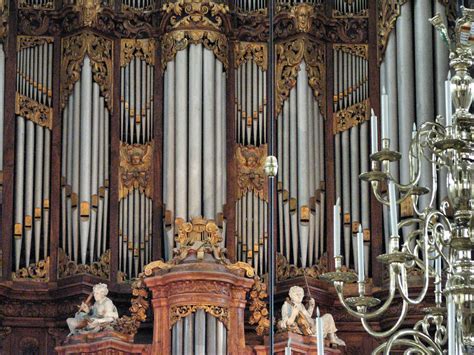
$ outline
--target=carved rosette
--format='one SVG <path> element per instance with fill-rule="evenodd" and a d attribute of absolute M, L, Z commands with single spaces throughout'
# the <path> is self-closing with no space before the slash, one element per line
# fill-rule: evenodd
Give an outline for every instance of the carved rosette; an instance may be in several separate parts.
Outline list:
<path fill-rule="evenodd" d="M 383 57 L 385 52 L 389 37 L 392 30 L 395 26 L 397 19 L 400 15 L 401 8 L 408 0 L 384 0 L 379 2 L 378 13 L 378 60 L 379 64 L 383 61 Z"/>
<path fill-rule="evenodd" d="M 235 64 L 235 68 L 237 68 L 241 65 L 246 62 L 251 61 L 255 62 L 263 71 L 266 71 L 268 66 L 268 53 L 267 44 L 265 43 L 240 42 L 236 42 L 234 48 Z"/>
<path fill-rule="evenodd" d="M 113 41 L 89 32 L 85 32 L 62 39 L 61 87 L 61 107 L 64 108 L 69 96 L 73 92 L 74 84 L 79 80 L 83 59 L 87 53 L 91 61 L 93 75 L 93 79 L 99 86 L 101 94 L 104 98 L 110 112 L 112 112 L 113 72 L 112 68 L 113 46 Z"/>
<path fill-rule="evenodd" d="M 276 51 L 277 62 L 276 71 L 276 110 L 278 115 L 282 108 L 284 102 L 289 96 L 291 89 L 296 85 L 297 77 L 301 62 L 305 61 L 309 80 L 309 84 L 313 91 L 313 95 L 318 101 L 321 113 L 325 113 L 325 90 L 326 86 L 325 63 L 325 50 L 324 45 L 307 38 L 299 38 L 276 44 Z"/>
<path fill-rule="evenodd" d="M 133 58 L 138 58 L 153 66 L 155 62 L 155 40 L 151 39 L 122 39 L 121 43 L 120 66 L 123 67 L 127 66 Z"/>
<path fill-rule="evenodd" d="M 200 304 L 196 305 L 192 305 L 172 306 L 170 310 L 170 329 L 181 319 L 186 317 L 200 309 L 211 315 L 221 321 L 228 330 L 229 323 L 229 312 L 227 308 L 219 306 L 204 304 Z"/>
<path fill-rule="evenodd" d="M 70 260 L 69 256 L 64 253 L 66 252 L 59 247 L 58 258 L 58 274 L 59 278 L 62 278 L 78 274 L 88 274 L 99 277 L 104 279 L 108 279 L 110 274 L 110 265 L 111 251 L 109 250 L 105 251 L 97 262 L 93 262 L 92 264 L 78 264 L 74 261 Z"/>
<path fill-rule="evenodd" d="M 254 146 L 248 146 L 237 144 L 235 154 L 235 159 L 237 167 L 237 187 L 238 185 L 237 196 L 239 199 L 246 195 L 248 192 L 252 192 L 261 199 L 267 201 L 268 197 L 268 193 L 267 178 L 264 169 L 265 160 L 267 156 L 267 145 L 262 145 L 258 147 Z"/>
<path fill-rule="evenodd" d="M 370 103 L 369 99 L 368 99 L 347 108 L 334 113 L 333 126 L 334 124 L 333 131 L 334 134 L 345 131 L 366 121 L 370 119 Z"/>
<path fill-rule="evenodd" d="M 153 195 L 153 179 L 152 162 L 154 145 L 153 141 L 144 145 L 136 144 L 131 144 L 121 143 L 120 150 L 119 187 L 119 199 L 121 200 L 137 189 L 151 199 Z"/>
<path fill-rule="evenodd" d="M 164 4 L 162 10 L 165 13 L 163 26 L 166 32 L 163 36 L 162 41 L 162 66 L 164 71 L 167 63 L 175 58 L 177 52 L 186 48 L 190 44 L 196 44 L 201 43 L 208 49 L 212 51 L 219 60 L 223 63 L 226 69 L 228 65 L 227 51 L 228 45 L 227 38 L 223 33 L 229 10 L 228 6 L 224 4 L 197 0 L 192 0 L 188 2 L 177 2 Z"/>
<path fill-rule="evenodd" d="M 50 259 L 48 256 L 45 260 L 41 260 L 28 266 L 29 267 L 22 268 L 12 273 L 12 280 L 17 281 L 26 281 L 49 282 L 49 277 Z"/>

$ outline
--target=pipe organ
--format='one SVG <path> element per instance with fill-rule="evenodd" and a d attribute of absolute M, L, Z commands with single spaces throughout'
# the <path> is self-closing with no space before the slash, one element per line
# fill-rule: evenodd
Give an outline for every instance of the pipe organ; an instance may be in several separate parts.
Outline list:
<path fill-rule="evenodd" d="M 53 46 L 51 37 L 34 37 L 20 36 L 17 40 L 17 67 L 15 108 L 16 118 L 16 132 L 17 136 L 16 145 L 14 223 L 14 267 L 16 271 L 21 267 L 29 266 L 31 261 L 36 262 L 48 258 L 50 191 L 51 134 L 53 116 L 52 107 L 52 62 Z"/>
<path fill-rule="evenodd" d="M 356 234 L 361 223 L 364 231 L 365 254 L 369 254 L 370 232 L 370 207 L 368 182 L 361 181 L 358 175 L 369 170 L 369 124 L 370 112 L 368 73 L 368 45 L 354 45 L 334 44 L 333 49 L 333 64 L 335 69 L 334 80 L 333 111 L 333 131 L 335 143 L 335 169 L 336 197 L 340 199 L 344 224 L 341 230 L 344 242 L 344 259 L 348 265 L 357 260 Z M 369 260 L 368 255 L 365 259 L 366 265 L 365 270 L 368 270 Z"/>

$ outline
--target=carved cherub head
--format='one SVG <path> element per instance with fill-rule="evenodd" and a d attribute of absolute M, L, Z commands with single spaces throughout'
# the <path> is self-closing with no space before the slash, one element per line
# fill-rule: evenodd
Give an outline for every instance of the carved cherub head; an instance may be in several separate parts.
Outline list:
<path fill-rule="evenodd" d="M 314 9 L 312 5 L 306 4 L 301 4 L 292 8 L 291 12 L 296 21 L 296 27 L 299 32 L 309 32 L 309 31 L 311 27 L 311 16 L 313 15 Z"/>

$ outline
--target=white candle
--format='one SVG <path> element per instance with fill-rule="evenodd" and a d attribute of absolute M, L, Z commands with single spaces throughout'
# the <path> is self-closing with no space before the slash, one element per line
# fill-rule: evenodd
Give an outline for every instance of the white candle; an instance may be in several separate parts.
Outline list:
<path fill-rule="evenodd" d="M 335 205 L 334 204 L 333 212 L 334 210 L 333 217 L 333 225 L 334 229 L 333 234 L 334 256 L 339 256 L 340 254 L 340 202 L 340 198 L 338 198 Z"/>
<path fill-rule="evenodd" d="M 452 124 L 452 109 L 451 88 L 451 80 L 450 82 L 451 76 L 451 74 L 452 73 L 448 72 L 447 80 L 445 82 L 445 96 L 446 122 L 446 126 L 451 126 Z"/>
<path fill-rule="evenodd" d="M 440 282 L 439 283 L 435 285 L 435 289 L 436 295 L 435 293 L 436 302 L 442 303 L 441 302 L 441 298 L 442 286 L 441 282 L 442 270 L 442 261 L 441 256 L 438 256 L 435 260 L 435 271 L 438 276 L 439 274 L 440 280 Z"/>
<path fill-rule="evenodd" d="M 357 235 L 357 240 L 358 260 L 358 282 L 364 282 L 365 278 L 365 274 L 364 267 L 365 263 L 364 256 L 364 245 L 362 227 L 363 226 L 359 225 L 359 229 Z"/>
<path fill-rule="evenodd" d="M 448 354 L 452 354 L 455 355 L 457 354 L 456 343 L 456 326 L 455 305 L 452 299 L 452 296 L 448 296 L 446 302 L 447 300 L 447 318 L 448 346 Z"/>
<path fill-rule="evenodd" d="M 322 319 L 320 318 L 320 314 L 319 307 L 317 307 L 317 316 L 316 320 L 317 326 L 317 351 L 318 355 L 323 354 L 324 354 L 324 347 L 323 330 Z"/>
<path fill-rule="evenodd" d="M 384 87 L 382 90 L 381 100 L 382 114 L 382 139 L 389 139 L 389 113 L 388 100 L 388 96 L 386 92 Z"/>
<path fill-rule="evenodd" d="M 398 236 L 398 230 L 397 225 L 398 221 L 397 212 L 397 200 L 395 186 L 395 184 L 391 179 L 388 183 L 389 192 L 390 214 L 391 238 L 392 237 Z"/>
<path fill-rule="evenodd" d="M 374 112 L 372 108 L 371 111 L 371 154 L 375 154 L 378 150 L 378 126 L 377 117 Z"/>

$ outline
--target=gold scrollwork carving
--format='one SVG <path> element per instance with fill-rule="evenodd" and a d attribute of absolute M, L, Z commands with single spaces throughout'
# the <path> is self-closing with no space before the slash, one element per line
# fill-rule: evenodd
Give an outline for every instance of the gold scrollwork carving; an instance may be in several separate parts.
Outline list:
<path fill-rule="evenodd" d="M 267 44 L 263 43 L 241 42 L 237 42 L 234 47 L 235 57 L 235 68 L 237 68 L 242 64 L 248 61 L 253 61 L 264 71 L 266 71 L 268 66 L 268 53 Z"/>
<path fill-rule="evenodd" d="M 168 62 L 174 59 L 178 51 L 183 50 L 190 44 L 197 44 L 202 43 L 207 49 L 212 51 L 217 58 L 222 62 L 225 68 L 228 68 L 227 48 L 228 44 L 226 36 L 220 33 L 204 30 L 180 30 L 167 33 L 163 36 L 162 43 L 162 66 L 164 71 Z"/>
<path fill-rule="evenodd" d="M 47 282 L 49 281 L 49 277 L 50 257 L 48 257 L 44 260 L 41 260 L 35 263 L 31 264 L 27 267 L 22 268 L 12 273 L 12 279 L 15 281 L 28 281 Z"/>
<path fill-rule="evenodd" d="M 255 275 L 255 271 L 251 265 L 245 262 L 239 261 L 233 264 L 225 264 L 226 268 L 232 271 L 234 270 L 236 271 L 240 270 L 245 272 L 246 277 L 253 278 Z"/>
<path fill-rule="evenodd" d="M 300 268 L 295 265 L 289 263 L 286 257 L 281 254 L 277 254 L 277 264 L 276 277 L 278 281 L 282 281 L 299 277 L 303 276 L 313 278 L 317 278 L 321 275 L 328 271 L 328 260 L 326 255 L 319 258 L 318 263 L 309 267 L 304 268 Z"/>
<path fill-rule="evenodd" d="M 289 96 L 291 89 L 296 85 L 297 77 L 301 62 L 304 60 L 306 64 L 306 69 L 308 74 L 309 84 L 313 91 L 313 94 L 318 101 L 321 113 L 325 113 L 325 101 L 324 96 L 326 84 L 325 71 L 325 53 L 324 46 L 317 43 L 307 38 L 299 38 L 276 44 L 276 51 L 277 60 L 276 73 L 276 110 L 278 115 L 282 108 L 284 102 Z"/>
<path fill-rule="evenodd" d="M 349 45 L 343 44 L 335 44 L 332 48 L 336 51 L 340 51 L 356 56 L 363 58 L 367 60 L 368 60 L 368 45 L 364 44 Z"/>
<path fill-rule="evenodd" d="M 47 44 L 53 43 L 53 37 L 41 36 L 18 36 L 17 39 L 17 52 L 18 52 L 24 49 L 42 45 Z"/>
<path fill-rule="evenodd" d="M 148 198 L 152 198 L 153 194 L 152 162 L 153 152 L 153 141 L 144 145 L 136 144 L 131 144 L 121 143 L 120 150 L 120 160 L 119 197 L 120 200 L 126 197 L 131 192 L 136 189 L 147 196 Z"/>
<path fill-rule="evenodd" d="M 333 133 L 336 134 L 342 132 L 360 124 L 370 119 L 370 103 L 368 99 L 361 102 L 351 106 L 338 112 L 334 113 L 333 126 Z"/>
<path fill-rule="evenodd" d="M 246 146 L 238 144 L 235 153 L 235 158 L 237 166 L 237 183 L 238 189 L 237 194 L 238 198 L 242 198 L 247 192 L 251 191 L 261 199 L 266 201 L 268 198 L 267 178 L 264 169 L 265 160 L 267 156 L 267 145 L 262 145 L 258 147 L 254 146 Z"/>
<path fill-rule="evenodd" d="M 35 9 L 40 10 L 38 9 L 46 10 L 50 10 L 54 9 L 54 1 L 52 0 L 47 1 L 47 2 L 35 4 L 34 2 L 25 0 L 19 0 L 18 4 L 18 8 L 23 9 Z"/>
<path fill-rule="evenodd" d="M 78 264 L 74 261 L 70 260 L 69 256 L 60 247 L 58 255 L 58 274 L 59 278 L 63 278 L 69 276 L 86 273 L 86 274 L 90 274 L 101 278 L 108 279 L 110 274 L 110 266 L 111 250 L 106 250 L 101 256 L 99 261 L 89 264 Z"/>
<path fill-rule="evenodd" d="M 267 306 L 265 299 L 268 297 L 266 284 L 256 275 L 254 278 L 254 283 L 250 292 L 250 303 L 249 308 L 251 315 L 249 321 L 249 325 L 257 325 L 256 329 L 256 333 L 261 336 L 265 334 L 268 330 L 270 326 L 269 314 Z"/>
<path fill-rule="evenodd" d="M 145 61 L 147 63 L 152 66 L 155 64 L 155 41 L 152 39 L 121 39 L 121 47 L 120 66 L 123 67 L 129 64 L 131 60 L 135 57 Z"/>
<path fill-rule="evenodd" d="M 378 26 L 378 58 L 379 64 L 382 62 L 390 34 L 395 25 L 398 18 L 400 14 L 401 8 L 408 0 L 384 0 L 379 3 Z"/>
<path fill-rule="evenodd" d="M 221 321 L 228 330 L 229 322 L 229 313 L 228 309 L 223 307 L 219 306 L 204 304 L 200 304 L 196 305 L 192 305 L 172 306 L 170 310 L 170 330 L 175 323 L 181 319 L 186 317 L 200 309 L 211 315 Z"/>
<path fill-rule="evenodd" d="M 84 26 L 91 26 L 97 21 L 98 15 L 102 10 L 101 5 L 101 0 L 77 0 L 74 6 L 74 10 L 79 13 L 80 19 Z"/>
<path fill-rule="evenodd" d="M 162 270 L 168 270 L 172 268 L 173 266 L 173 264 L 160 260 L 156 260 L 151 262 L 145 266 L 144 271 L 145 276 L 151 276 L 155 268 Z"/>
<path fill-rule="evenodd" d="M 295 6 L 291 6 L 290 15 L 294 19 L 297 31 L 307 33 L 311 30 L 312 18 L 315 12 L 315 6 L 308 4 L 299 4 Z"/>
<path fill-rule="evenodd" d="M 91 61 L 94 81 L 99 85 L 100 91 L 106 102 L 108 110 L 112 112 L 113 73 L 112 68 L 113 44 L 111 40 L 96 35 L 88 32 L 84 32 L 73 36 L 62 39 L 62 51 L 61 78 L 61 107 L 64 108 L 70 94 L 72 93 L 75 83 L 79 80 L 83 58 L 87 54 Z"/>
<path fill-rule="evenodd" d="M 53 121 L 53 111 L 51 107 L 49 107 L 29 98 L 29 97 L 17 93 L 16 96 L 15 111 L 16 115 L 21 116 L 39 125 L 47 128 L 51 130 Z"/>

